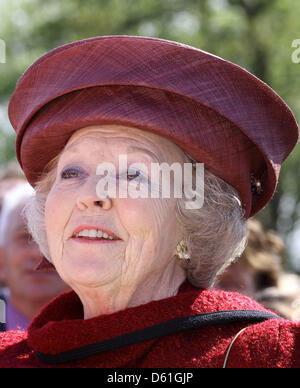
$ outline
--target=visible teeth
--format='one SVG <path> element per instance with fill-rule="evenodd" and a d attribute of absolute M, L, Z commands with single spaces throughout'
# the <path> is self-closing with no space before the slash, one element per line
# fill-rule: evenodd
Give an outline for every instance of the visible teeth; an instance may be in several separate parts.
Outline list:
<path fill-rule="evenodd" d="M 97 231 L 95 230 L 89 230 L 89 237 L 92 238 L 96 238 L 97 236 Z"/>
<path fill-rule="evenodd" d="M 89 237 L 89 230 L 84 230 L 80 232 L 79 235 L 80 236 L 85 237 Z"/>
<path fill-rule="evenodd" d="M 98 238 L 103 238 L 113 240 L 114 238 L 106 233 L 99 230 L 95 230 L 95 229 L 90 230 L 84 229 L 86 230 L 83 230 L 76 235 L 76 237 L 81 237 Z"/>

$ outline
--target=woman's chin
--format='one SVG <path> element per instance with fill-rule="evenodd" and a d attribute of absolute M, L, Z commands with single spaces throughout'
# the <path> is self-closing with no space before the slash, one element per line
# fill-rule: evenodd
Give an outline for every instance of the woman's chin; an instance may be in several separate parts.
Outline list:
<path fill-rule="evenodd" d="M 82 256 L 78 257 L 75 255 L 69 258 L 64 258 L 62 265 L 62 276 L 65 281 L 69 284 L 77 284 L 82 286 L 91 287 L 96 287 L 111 281 L 117 277 L 120 269 L 120 264 L 114 266 L 111 260 L 108 260 L 100 256 L 96 257 L 85 257 L 83 261 Z"/>

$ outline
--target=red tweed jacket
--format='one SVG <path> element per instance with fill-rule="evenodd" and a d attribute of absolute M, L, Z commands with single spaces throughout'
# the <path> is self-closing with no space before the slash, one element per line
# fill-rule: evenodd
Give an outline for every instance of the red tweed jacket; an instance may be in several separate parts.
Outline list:
<path fill-rule="evenodd" d="M 0 334 L 0 368 L 61 368 L 142 367 L 167 368 L 171 367 L 182 368 L 219 368 L 223 366 L 228 349 L 237 333 L 246 327 L 233 344 L 228 358 L 227 367 L 254 367 L 279 368 L 300 367 L 300 322 L 294 322 L 282 319 L 270 319 L 261 323 L 252 324 L 241 322 L 188 330 L 139 343 L 80 360 L 57 365 L 51 365 L 43 362 L 36 356 L 40 353 L 47 354 L 57 354 L 118 336 L 177 318 L 223 310 L 255 310 L 266 311 L 263 307 L 254 301 L 239 294 L 213 290 L 202 290 L 195 288 L 186 282 L 181 287 L 177 296 L 131 308 L 112 314 L 84 320 L 82 306 L 74 291 L 64 294 L 49 304 L 32 323 L 27 332 L 9 332 Z"/>

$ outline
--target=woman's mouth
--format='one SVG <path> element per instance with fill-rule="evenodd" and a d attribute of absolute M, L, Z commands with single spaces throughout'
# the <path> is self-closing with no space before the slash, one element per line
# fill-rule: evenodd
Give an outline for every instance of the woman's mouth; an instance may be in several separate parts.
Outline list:
<path fill-rule="evenodd" d="M 121 240 L 110 235 L 98 229 L 84 229 L 72 237 L 73 240 L 84 243 L 110 243 L 118 241 L 122 241 Z"/>
<path fill-rule="evenodd" d="M 73 237 L 72 240 L 82 243 L 105 243 L 115 243 L 122 240 L 115 240 L 99 239 L 95 238 L 81 237 Z"/>

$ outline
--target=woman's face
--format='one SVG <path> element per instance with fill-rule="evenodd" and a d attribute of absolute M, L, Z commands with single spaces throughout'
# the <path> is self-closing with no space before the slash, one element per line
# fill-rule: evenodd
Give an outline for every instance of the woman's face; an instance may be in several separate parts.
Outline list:
<path fill-rule="evenodd" d="M 74 289 L 81 287 L 94 288 L 109 284 L 115 284 L 135 288 L 150 281 L 154 277 L 159 277 L 162 272 L 174 270 L 174 266 L 178 265 L 174 257 L 174 251 L 178 242 L 182 237 L 176 217 L 176 198 L 132 198 L 128 196 L 124 198 L 98 198 L 95 188 L 101 177 L 96 174 L 97 168 L 102 162 L 109 162 L 115 166 L 117 181 L 125 179 L 130 187 L 130 179 L 135 178 L 130 170 L 127 177 L 127 167 L 134 163 L 141 162 L 151 171 L 151 163 L 169 163 L 178 162 L 182 164 L 186 161 L 183 151 L 170 141 L 157 135 L 133 128 L 118 126 L 98 126 L 85 128 L 76 132 L 68 142 L 59 160 L 55 182 L 47 198 L 45 212 L 46 228 L 50 253 L 54 264 L 62 279 Z M 72 237 L 79 226 L 85 229 L 89 227 L 107 230 L 117 236 L 120 240 L 93 240 Z M 119 155 L 126 155 L 128 163 L 125 171 L 119 171 Z M 143 180 L 143 185 L 149 184 Z"/>

